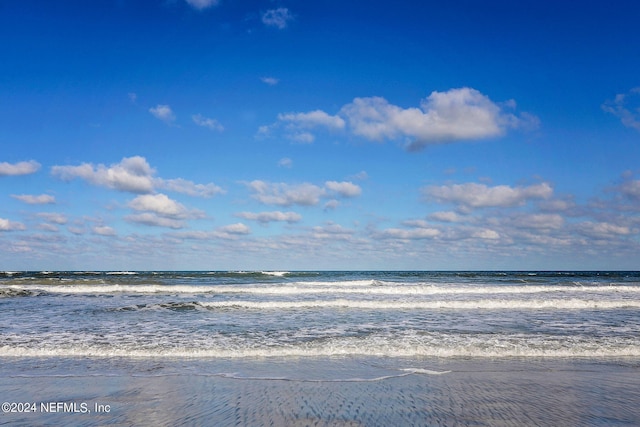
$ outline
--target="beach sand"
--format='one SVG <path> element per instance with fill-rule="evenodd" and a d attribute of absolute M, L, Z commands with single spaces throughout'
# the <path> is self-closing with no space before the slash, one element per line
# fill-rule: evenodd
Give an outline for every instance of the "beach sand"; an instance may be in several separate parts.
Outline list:
<path fill-rule="evenodd" d="M 0 414 L 0 425 L 108 425 L 121 426 L 144 425 L 167 426 L 183 425 L 232 426 L 585 426 L 640 425 L 640 364 L 636 361 L 551 360 L 419 359 L 354 357 L 350 358 L 250 359 L 227 360 L 101 359 L 4 359 L 0 371 L 0 399 L 5 403 L 35 403 L 35 412 L 23 413 L 12 412 Z"/>

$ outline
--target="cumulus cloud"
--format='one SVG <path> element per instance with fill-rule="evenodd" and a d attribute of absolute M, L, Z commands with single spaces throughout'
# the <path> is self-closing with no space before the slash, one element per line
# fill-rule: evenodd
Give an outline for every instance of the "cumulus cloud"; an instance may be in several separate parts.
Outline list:
<path fill-rule="evenodd" d="M 233 235 L 245 235 L 250 233 L 250 228 L 242 223 L 236 223 L 221 227 L 216 231 Z"/>
<path fill-rule="evenodd" d="M 67 223 L 67 219 L 65 215 L 57 213 L 38 213 L 37 215 L 38 217 L 43 219 L 48 222 L 57 224 L 62 225 Z"/>
<path fill-rule="evenodd" d="M 519 228 L 544 229 L 560 229 L 564 224 L 564 218 L 558 214 L 550 214 L 541 213 L 537 214 L 522 214 L 517 216 L 511 221 L 513 225 Z"/>
<path fill-rule="evenodd" d="M 192 7 L 198 10 L 203 10 L 210 7 L 218 5 L 219 1 L 220 0 L 185 0 L 187 4 L 188 4 Z"/>
<path fill-rule="evenodd" d="M 212 197 L 218 194 L 224 194 L 225 192 L 222 188 L 212 183 L 206 184 L 196 184 L 191 181 L 180 178 L 176 179 L 171 179 L 167 180 L 161 179 L 156 179 L 155 183 L 157 187 L 170 191 L 172 191 L 191 196 L 203 197 L 207 198 Z"/>
<path fill-rule="evenodd" d="M 295 18 L 287 8 L 280 7 L 280 8 L 268 10 L 262 14 L 262 21 L 265 25 L 275 27 L 279 29 L 284 29 L 289 25 L 287 24 Z"/>
<path fill-rule="evenodd" d="M 280 114 L 276 123 L 271 128 L 284 124 L 292 139 L 303 137 L 311 142 L 314 136 L 308 130 L 317 127 L 323 127 L 334 131 L 346 129 L 352 134 L 372 141 L 405 140 L 407 150 L 416 150 L 430 144 L 464 140 L 473 140 L 501 136 L 510 128 L 534 129 L 540 125 L 537 117 L 527 113 L 514 114 L 515 104 L 513 100 L 499 104 L 475 89 L 464 87 L 442 92 L 433 91 L 418 107 L 405 108 L 392 104 L 382 97 L 355 98 L 352 102 L 342 107 L 336 116 L 317 109 L 308 113 L 294 113 Z"/>
<path fill-rule="evenodd" d="M 52 166 L 52 174 L 65 181 L 69 181 L 75 178 L 80 178 L 92 184 L 105 187 L 116 190 L 137 193 L 148 193 L 153 191 L 154 185 L 153 175 L 156 171 L 151 168 L 144 157 L 134 156 L 135 157 L 123 158 L 119 164 L 114 164 L 109 167 L 101 164 L 96 166 L 88 163 L 84 163 L 79 166 Z"/>
<path fill-rule="evenodd" d="M 211 231 L 191 231 L 175 233 L 173 236 L 180 239 L 199 240 L 215 240 L 219 239 L 230 240 L 235 240 L 242 236 L 247 235 L 251 233 L 251 228 L 242 223 L 236 223 L 220 227 Z"/>
<path fill-rule="evenodd" d="M 327 181 L 325 184 L 325 188 L 340 195 L 344 197 L 356 197 L 360 195 L 362 191 L 359 186 L 350 182 L 346 182 Z"/>
<path fill-rule="evenodd" d="M 403 108 L 391 104 L 382 97 L 357 98 L 350 104 L 344 106 L 341 112 L 348 120 L 353 133 L 373 141 L 380 141 L 405 137 L 410 139 L 408 149 L 418 149 L 429 144 L 460 140 L 471 140 L 499 136 L 505 133 L 507 128 L 514 128 L 526 125 L 531 126 L 536 119 L 531 116 L 517 117 L 489 99 L 487 96 L 472 88 L 460 88 L 442 92 L 433 91 L 431 95 L 421 102 L 420 108 Z"/>
<path fill-rule="evenodd" d="M 157 106 L 149 109 L 149 111 L 152 115 L 166 123 L 170 123 L 175 121 L 175 116 L 169 105 L 158 104 Z"/>
<path fill-rule="evenodd" d="M 107 226 L 94 226 L 92 230 L 94 234 L 100 235 L 103 236 L 114 236 L 117 234 L 115 230 L 111 227 Z"/>
<path fill-rule="evenodd" d="M 299 127 L 304 128 L 327 127 L 325 128 L 336 130 L 343 129 L 345 126 L 345 121 L 340 117 L 336 116 L 332 116 L 321 110 L 317 110 L 306 113 L 294 113 L 278 114 L 278 120 L 294 124 Z"/>
<path fill-rule="evenodd" d="M 378 233 L 377 237 L 387 239 L 399 239 L 406 240 L 427 239 L 431 239 L 436 237 L 440 235 L 440 230 L 433 228 L 418 228 L 410 229 L 388 228 Z"/>
<path fill-rule="evenodd" d="M 316 137 L 309 131 L 318 128 L 323 128 L 332 131 L 336 131 L 344 129 L 346 123 L 341 117 L 330 115 L 320 109 L 306 113 L 286 113 L 278 115 L 278 122 L 273 125 L 265 127 L 260 131 L 264 134 L 268 134 L 274 129 L 282 126 L 285 130 L 286 136 L 290 139 L 300 143 L 313 143 Z"/>
<path fill-rule="evenodd" d="M 338 200 L 332 199 L 328 201 L 327 201 L 324 206 L 324 210 L 327 211 L 336 209 L 340 204 L 340 203 Z"/>
<path fill-rule="evenodd" d="M 190 210 L 178 202 L 170 199 L 166 194 L 147 194 L 139 196 L 129 202 L 128 206 L 139 213 L 126 216 L 125 221 L 151 226 L 165 227 L 175 229 L 183 228 L 186 226 L 184 220 L 201 218 L 205 216 L 204 213 L 198 210 Z"/>
<path fill-rule="evenodd" d="M 277 183 L 271 183 L 259 180 L 255 180 L 244 184 L 254 192 L 253 198 L 265 204 L 288 206 L 294 205 L 309 206 L 317 205 L 321 198 L 334 195 L 336 194 L 343 197 L 358 197 L 361 193 L 361 189 L 358 185 L 348 182 L 326 181 L 324 188 L 310 183 L 295 184 Z"/>
<path fill-rule="evenodd" d="M 0 163 L 0 176 L 14 176 L 31 174 L 36 172 L 40 169 L 41 165 L 37 162 L 33 160 L 28 161 L 24 161 L 12 164 L 5 162 Z"/>
<path fill-rule="evenodd" d="M 460 222 L 463 218 L 458 214 L 451 211 L 442 211 L 438 212 L 435 212 L 429 215 L 428 218 L 435 221 L 446 222 L 452 222 L 450 223 Z"/>
<path fill-rule="evenodd" d="M 299 213 L 291 212 L 272 211 L 270 212 L 261 212 L 257 213 L 249 212 L 241 212 L 235 215 L 244 219 L 257 221 L 261 223 L 266 224 L 270 222 L 278 221 L 292 223 L 298 222 L 303 218 Z"/>
<path fill-rule="evenodd" d="M 156 172 L 148 163 L 144 157 L 134 156 L 135 157 L 123 158 L 120 163 L 106 166 L 102 164 L 96 165 L 85 163 L 78 166 L 52 166 L 52 174 L 63 180 L 68 181 L 78 178 L 82 179 L 94 185 L 105 187 L 115 190 L 140 194 L 153 193 L 157 188 L 198 197 L 211 197 L 217 194 L 224 193 L 224 190 L 212 183 L 206 184 L 197 184 L 181 178 L 173 179 L 162 179 L 154 176 Z"/>
<path fill-rule="evenodd" d="M 638 87 L 625 94 L 617 94 L 613 100 L 607 100 L 602 106 L 603 110 L 616 116 L 620 119 L 624 126 L 640 131 L 640 87 Z"/>
<path fill-rule="evenodd" d="M 619 191 L 625 196 L 633 200 L 640 200 L 640 180 L 627 180 L 619 186 Z"/>
<path fill-rule="evenodd" d="M 609 239 L 618 236 L 623 236 L 631 234 L 632 230 L 628 227 L 610 223 L 608 222 L 596 222 L 586 221 L 579 224 L 577 229 L 584 235 L 598 239 Z"/>
<path fill-rule="evenodd" d="M 160 216 L 154 213 L 148 212 L 144 212 L 144 213 L 128 215 L 123 218 L 127 221 L 140 224 L 150 226 L 164 227 L 166 228 L 179 229 L 184 228 L 185 225 L 183 221 L 176 219 Z"/>
<path fill-rule="evenodd" d="M 225 129 L 217 120 L 210 118 L 205 117 L 200 114 L 192 115 L 193 122 L 199 126 L 208 128 L 209 129 L 221 132 Z"/>
<path fill-rule="evenodd" d="M 439 186 L 430 186 L 423 188 L 423 192 L 427 197 L 442 203 L 453 203 L 465 208 L 504 207 L 509 207 L 521 205 L 532 199 L 544 199 L 548 198 L 552 195 L 553 191 L 552 187 L 547 183 L 543 183 L 522 187 L 512 187 L 505 185 L 501 185 L 490 187 L 483 184 L 473 183 L 467 183 L 463 184 L 455 184 Z"/>
<path fill-rule="evenodd" d="M 49 232 L 58 232 L 59 230 L 59 228 L 55 225 L 47 223 L 43 223 L 38 226 L 38 229 Z"/>
<path fill-rule="evenodd" d="M 270 183 L 259 180 L 255 180 L 246 184 L 254 193 L 252 197 L 262 203 L 275 205 L 286 206 L 296 205 L 307 206 L 316 205 L 324 194 L 324 190 L 320 187 L 309 183 L 305 183 L 293 185 L 282 183 Z"/>
<path fill-rule="evenodd" d="M 355 233 L 355 231 L 351 229 L 346 228 L 338 224 L 330 222 L 322 226 L 317 226 L 312 228 L 311 236 L 316 239 L 324 239 L 332 241 L 341 240 L 350 240 Z"/>
<path fill-rule="evenodd" d="M 43 194 L 39 195 L 10 195 L 14 198 L 28 204 L 32 204 L 36 205 L 41 204 L 55 204 L 56 202 L 54 196 Z"/>
<path fill-rule="evenodd" d="M 0 231 L 4 232 L 5 231 L 10 231 L 25 230 L 26 228 L 23 223 L 11 221 L 7 219 L 0 218 Z"/>
<path fill-rule="evenodd" d="M 488 240 L 496 240 L 501 238 L 500 234 L 494 230 L 490 229 L 480 229 L 482 230 L 477 230 L 472 233 L 472 237 Z"/>
<path fill-rule="evenodd" d="M 184 218 L 188 212 L 186 208 L 181 204 L 160 193 L 161 194 L 149 194 L 138 196 L 129 203 L 129 207 L 138 211 L 149 211 L 163 216 L 179 218 Z"/>

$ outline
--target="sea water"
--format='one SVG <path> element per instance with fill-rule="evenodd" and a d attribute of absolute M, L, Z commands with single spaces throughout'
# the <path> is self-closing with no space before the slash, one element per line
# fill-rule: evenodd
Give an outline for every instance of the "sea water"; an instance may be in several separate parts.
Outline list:
<path fill-rule="evenodd" d="M 208 272 L 0 272 L 0 358 L 57 357 L 196 358 L 299 357 L 372 355 L 385 357 L 556 358 L 640 358 L 640 272 Z"/>
<path fill-rule="evenodd" d="M 453 425 L 555 426 L 560 425 L 640 425 L 640 272 L 283 272 L 46 272 L 0 272 L 0 425 L 160 425 L 318 425 L 416 426 Z"/>

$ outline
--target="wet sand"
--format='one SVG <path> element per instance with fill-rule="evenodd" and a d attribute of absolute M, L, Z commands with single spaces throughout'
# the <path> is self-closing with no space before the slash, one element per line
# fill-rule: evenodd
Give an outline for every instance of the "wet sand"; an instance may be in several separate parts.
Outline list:
<path fill-rule="evenodd" d="M 587 426 L 640 425 L 640 361 L 548 360 L 427 360 L 379 358 L 195 360 L 32 359 L 28 360 L 6 358 L 0 369 L 0 399 L 4 402 L 34 403 L 37 410 L 27 413 L 0 413 L 0 425 L 105 425 L 128 426 L 134 425 L 301 426 Z"/>

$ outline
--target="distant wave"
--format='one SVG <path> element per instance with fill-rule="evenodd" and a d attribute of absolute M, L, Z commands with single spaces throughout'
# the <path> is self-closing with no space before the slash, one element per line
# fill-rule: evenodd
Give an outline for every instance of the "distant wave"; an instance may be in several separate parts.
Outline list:
<path fill-rule="evenodd" d="M 330 341 L 320 345 L 312 344 L 301 344 L 286 346 L 259 346 L 254 344 L 250 346 L 231 348 L 221 346 L 213 348 L 158 347 L 143 349 L 136 347 L 128 348 L 121 346 L 104 347 L 85 345 L 58 347 L 50 347 L 43 345 L 35 347 L 0 346 L 0 357 L 85 357 L 108 358 L 118 357 L 129 358 L 223 358 L 227 359 L 289 357 L 340 357 L 367 356 L 386 357 L 491 358 L 572 358 L 578 357 L 593 358 L 605 358 L 640 357 L 640 346 L 636 344 L 613 345 L 606 343 L 587 342 L 568 345 L 541 345 L 533 346 L 526 342 L 515 343 L 509 342 L 501 343 L 485 338 L 484 342 L 458 340 L 452 344 L 444 342 L 393 342 L 365 341 L 354 338 L 334 342 Z"/>
<path fill-rule="evenodd" d="M 154 304 L 141 304 L 114 309 L 118 311 L 149 310 L 171 310 L 178 311 L 207 309 L 212 310 L 222 309 L 237 310 L 283 310 L 316 309 L 345 309 L 368 310 L 606 310 L 640 308 L 640 301 L 632 300 L 613 300 L 601 301 L 577 299 L 535 300 L 493 300 L 459 301 L 372 301 L 335 299 L 333 300 L 296 301 L 226 301 L 204 302 L 193 301 L 185 302 L 174 302 Z"/>
<path fill-rule="evenodd" d="M 335 300 L 296 301 L 265 301 L 261 302 L 249 301 L 229 301 L 201 302 L 199 305 L 210 308 L 231 308 L 264 310 L 285 309 L 339 308 L 378 310 L 410 310 L 457 309 L 471 310 L 478 309 L 492 310 L 515 309 L 558 309 L 575 310 L 588 309 L 601 310 L 605 309 L 640 308 L 640 301 L 634 300 L 613 300 L 603 301 L 574 299 L 538 300 L 488 300 L 466 301 L 372 301 L 337 299 Z"/>
<path fill-rule="evenodd" d="M 182 294 L 244 294 L 267 295 L 339 295 L 346 294 L 402 296 L 457 295 L 486 295 L 547 294 L 554 293 L 572 295 L 593 293 L 614 295 L 619 294 L 640 293 L 640 286 L 613 285 L 609 286 L 513 286 L 456 287 L 397 284 L 374 285 L 371 281 L 320 282 L 294 282 L 275 286 L 255 285 L 178 285 L 144 284 L 123 285 L 100 282 L 93 284 L 68 284 L 69 281 L 60 280 L 61 284 L 31 284 L 10 285 L 0 286 L 0 293 L 7 289 L 30 291 L 41 291 L 49 293 L 76 294 L 103 294 L 120 293 L 143 294 L 161 293 Z"/>
<path fill-rule="evenodd" d="M 283 277 L 284 276 L 290 274 L 290 272 L 286 271 L 261 271 L 261 274 L 269 276 Z"/>

